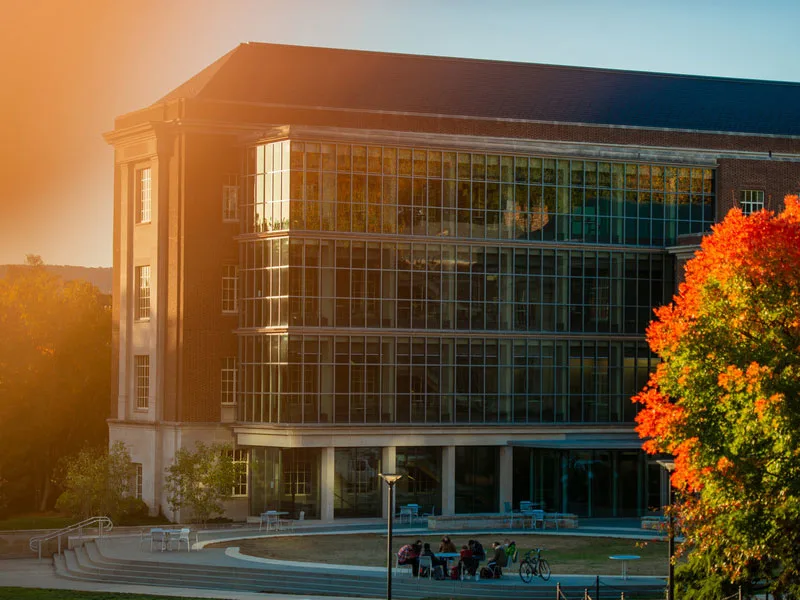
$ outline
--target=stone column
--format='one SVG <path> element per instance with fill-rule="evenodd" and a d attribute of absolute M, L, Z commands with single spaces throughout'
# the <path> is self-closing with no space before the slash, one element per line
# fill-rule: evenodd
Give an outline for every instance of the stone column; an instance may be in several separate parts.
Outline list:
<path fill-rule="evenodd" d="M 505 512 L 505 503 L 507 502 L 513 507 L 513 448 L 509 446 L 500 447 L 499 456 L 499 512 Z"/>
<path fill-rule="evenodd" d="M 442 515 L 451 515 L 455 514 L 455 446 L 446 446 L 442 448 Z"/>
<path fill-rule="evenodd" d="M 396 447 L 392 446 L 382 448 L 382 473 L 396 473 Z M 381 494 L 382 504 L 382 518 L 387 519 L 389 515 L 387 513 L 388 509 L 387 502 L 387 495 L 389 491 L 389 487 L 382 479 L 378 482 L 382 490 Z"/>
<path fill-rule="evenodd" d="M 334 490 L 335 482 L 334 455 L 335 449 L 331 447 L 322 448 L 321 459 L 321 476 L 320 515 L 322 522 L 331 522 L 334 518 Z"/>

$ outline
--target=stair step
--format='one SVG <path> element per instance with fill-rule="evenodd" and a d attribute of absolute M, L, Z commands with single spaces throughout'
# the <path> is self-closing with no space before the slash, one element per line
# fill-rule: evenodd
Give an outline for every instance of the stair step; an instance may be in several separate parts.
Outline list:
<path fill-rule="evenodd" d="M 282 569 L 279 565 L 265 564 L 259 567 L 245 566 L 240 567 L 204 565 L 189 563 L 128 560 L 104 556 L 101 546 L 91 542 L 81 547 L 65 552 L 63 557 L 53 557 L 57 575 L 67 578 L 86 581 L 102 581 L 108 583 L 276 593 L 381 597 L 385 594 L 386 581 L 384 573 L 366 573 L 350 574 Z M 393 596 L 409 600 L 427 597 L 446 597 L 495 598 L 499 595 L 547 600 L 551 599 L 555 591 L 555 581 L 550 585 L 530 585 L 506 582 L 501 586 L 491 582 L 431 581 L 397 577 L 393 579 Z M 645 584 L 626 588 L 626 593 L 656 597 L 663 593 L 663 585 Z M 584 587 L 569 586 L 561 588 L 568 597 L 582 596 Z"/>

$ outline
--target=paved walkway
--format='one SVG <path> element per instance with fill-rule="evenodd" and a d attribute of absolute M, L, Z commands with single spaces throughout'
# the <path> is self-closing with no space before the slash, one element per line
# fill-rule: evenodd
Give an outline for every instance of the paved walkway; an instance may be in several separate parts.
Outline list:
<path fill-rule="evenodd" d="M 233 542 L 229 548 L 206 548 L 208 544 L 244 538 L 273 537 L 284 535 L 330 535 L 367 532 L 372 533 L 385 531 L 385 522 L 380 519 L 339 520 L 333 525 L 310 521 L 298 526 L 294 533 L 267 533 L 248 528 L 199 531 L 199 541 L 192 548 L 200 551 L 150 552 L 148 543 L 140 546 L 139 534 L 113 534 L 105 537 L 101 543 L 104 555 L 121 560 L 127 560 L 231 567 L 265 565 L 279 565 L 284 570 L 307 570 L 311 567 L 316 572 L 350 573 L 354 576 L 385 572 L 384 567 L 365 567 L 275 560 L 241 555 Z M 56 576 L 51 560 L 12 559 L 0 561 L 0 587 L 9 586 L 159 594 L 165 596 L 240 599 L 270 598 L 298 600 L 302 598 L 318 598 L 314 596 L 272 594 L 180 588 L 169 588 L 66 580 Z M 536 531 L 545 535 L 562 536 L 614 537 L 649 540 L 658 537 L 657 533 L 640 529 L 638 519 L 583 519 L 579 529 Z M 596 575 L 554 575 L 547 584 L 536 579 L 530 585 L 553 585 L 556 581 L 566 586 L 595 587 Z M 631 576 L 624 582 L 621 576 L 602 575 L 602 586 L 607 589 L 622 589 L 636 583 L 665 581 L 664 577 Z M 438 536 L 441 532 L 414 525 L 401 525 L 394 528 L 395 536 Z M 458 531 L 459 535 L 488 535 L 491 531 L 484 529 L 473 531 Z M 508 573 L 508 582 L 520 583 L 516 571 Z M 508 536 L 509 530 L 496 530 L 501 535 Z M 320 597 L 320 600 L 332 600 L 331 596 Z M 616 571 L 616 565 L 610 566 L 608 571 Z"/>

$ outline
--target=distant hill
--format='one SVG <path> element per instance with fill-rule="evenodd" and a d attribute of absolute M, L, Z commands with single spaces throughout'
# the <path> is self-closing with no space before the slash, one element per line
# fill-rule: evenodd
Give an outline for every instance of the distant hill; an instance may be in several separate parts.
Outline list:
<path fill-rule="evenodd" d="M 48 271 L 62 278 L 67 281 L 78 280 L 82 280 L 87 281 L 93 284 L 102 292 L 108 294 L 112 293 L 112 268 L 98 268 L 63 265 L 44 265 Z M 0 265 L 0 278 L 5 278 L 8 267 L 13 265 Z"/>

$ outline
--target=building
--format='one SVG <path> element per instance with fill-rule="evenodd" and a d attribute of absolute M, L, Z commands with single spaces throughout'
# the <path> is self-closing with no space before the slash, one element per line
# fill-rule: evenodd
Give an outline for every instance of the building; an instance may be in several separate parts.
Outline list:
<path fill-rule="evenodd" d="M 230 442 L 244 471 L 228 514 L 240 518 L 270 508 L 305 512 L 306 517 L 381 516 L 384 504 L 378 472 L 401 472 L 397 502 L 414 501 L 438 513 L 499 511 L 524 499 L 583 516 L 632 516 L 663 503 L 663 476 L 641 451 L 632 426 L 637 407 L 628 400 L 643 386 L 655 364 L 643 337 L 653 307 L 670 301 L 680 269 L 704 232 L 732 206 L 776 208 L 800 180 L 800 84 L 604 70 L 249 43 L 238 47 L 151 106 L 119 118 L 106 138 L 115 148 L 114 331 L 116 393 L 111 404 L 110 438 L 127 442 L 140 469 L 140 493 L 152 510 L 167 510 L 162 476 L 177 448 L 214 440 Z"/>

